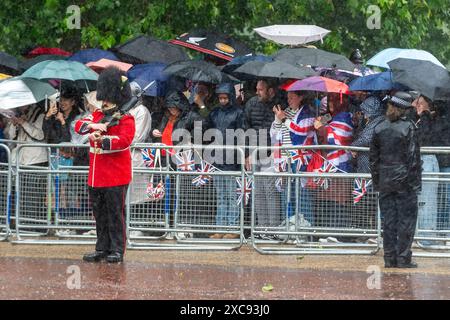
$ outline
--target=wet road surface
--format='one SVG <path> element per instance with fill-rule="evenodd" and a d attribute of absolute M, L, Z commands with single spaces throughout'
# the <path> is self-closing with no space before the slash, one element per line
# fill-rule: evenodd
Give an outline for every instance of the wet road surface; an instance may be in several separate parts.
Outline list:
<path fill-rule="evenodd" d="M 112 265 L 106 263 L 92 264 L 82 262 L 80 258 L 84 252 L 92 250 L 91 246 L 46 246 L 12 245 L 8 243 L 0 243 L 0 299 L 208 299 L 428 299 L 450 299 L 450 259 L 415 258 L 421 268 L 413 270 L 382 268 L 382 255 L 372 256 L 264 256 L 244 247 L 237 252 L 128 251 L 124 264 Z M 269 283 L 274 287 L 271 292 L 263 292 L 262 288 Z"/>

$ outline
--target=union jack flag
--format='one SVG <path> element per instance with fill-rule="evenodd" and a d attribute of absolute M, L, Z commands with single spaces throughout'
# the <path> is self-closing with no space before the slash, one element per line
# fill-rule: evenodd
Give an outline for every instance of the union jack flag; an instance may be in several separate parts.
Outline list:
<path fill-rule="evenodd" d="M 317 170 L 316 171 L 316 172 L 321 173 L 333 173 L 337 171 L 337 168 L 331 163 L 327 161 L 325 161 L 322 167 Z M 329 178 L 316 178 L 315 177 L 314 182 L 325 190 L 327 190 L 329 185 Z"/>
<path fill-rule="evenodd" d="M 150 201 L 155 201 L 163 199 L 165 194 L 165 188 L 163 182 L 161 181 L 155 186 L 154 187 L 153 181 L 149 183 L 148 183 L 146 191 L 147 197 L 148 197 Z"/>
<path fill-rule="evenodd" d="M 211 176 L 206 174 L 212 172 L 216 171 L 215 167 L 209 163 L 203 160 L 202 159 L 201 168 L 196 170 L 201 173 L 203 173 L 192 180 L 192 184 L 196 187 L 199 187 L 204 185 L 210 181 L 212 177 Z"/>
<path fill-rule="evenodd" d="M 244 179 L 244 183 L 242 184 L 240 178 L 236 178 L 236 181 L 238 185 L 238 187 L 236 191 L 238 197 L 237 202 L 238 206 L 241 202 L 244 197 L 244 205 L 247 205 L 249 201 L 252 190 L 253 182 L 253 178 L 245 177 Z"/>
<path fill-rule="evenodd" d="M 298 150 L 290 150 L 291 157 L 292 163 L 296 164 L 296 172 L 299 172 L 302 166 L 304 165 L 308 165 L 309 163 L 309 159 L 308 159 L 311 155 L 310 153 L 301 149 L 296 149 Z"/>
<path fill-rule="evenodd" d="M 192 151 L 193 150 L 186 150 L 186 151 L 175 154 L 175 161 L 177 165 L 177 169 L 180 171 L 193 171 L 195 166 L 195 162 L 193 158 Z"/>
<path fill-rule="evenodd" d="M 372 180 L 360 179 L 356 178 L 354 182 L 354 189 L 352 193 L 354 198 L 354 204 L 358 203 L 367 192 L 368 188 L 372 183 Z"/>
<path fill-rule="evenodd" d="M 149 168 L 154 168 L 155 166 L 156 149 L 152 149 L 144 148 L 140 150 L 143 158 L 144 164 L 144 165 Z"/>

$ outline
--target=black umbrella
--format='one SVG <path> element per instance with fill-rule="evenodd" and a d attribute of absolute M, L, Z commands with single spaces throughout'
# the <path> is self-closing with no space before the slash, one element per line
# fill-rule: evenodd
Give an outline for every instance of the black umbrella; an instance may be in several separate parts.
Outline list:
<path fill-rule="evenodd" d="M 239 56 L 235 58 L 222 67 L 222 72 L 224 72 L 229 74 L 231 73 L 238 68 L 248 62 L 253 61 L 261 61 L 265 62 L 274 61 L 272 57 L 270 57 L 263 55 L 250 55 L 248 56 Z"/>
<path fill-rule="evenodd" d="M 450 95 L 450 75 L 448 70 L 429 61 L 402 58 L 398 58 L 387 63 L 392 70 L 394 83 L 396 82 L 418 91 L 425 96 L 433 100 L 447 99 Z"/>
<path fill-rule="evenodd" d="M 229 82 L 233 80 L 230 77 L 223 73 L 213 64 L 205 61 L 199 60 L 191 60 L 187 61 L 176 62 L 169 65 L 164 69 L 164 72 L 171 75 L 180 77 L 185 78 L 191 80 L 195 82 L 203 82 L 216 84 L 224 82 Z"/>
<path fill-rule="evenodd" d="M 233 75 L 242 80 L 261 78 L 295 79 L 303 79 L 307 77 L 317 75 L 310 67 L 297 66 L 281 61 L 271 61 L 267 62 L 261 61 L 250 61 L 233 71 Z"/>
<path fill-rule="evenodd" d="M 436 93 L 437 99 L 435 100 L 450 100 L 450 79 L 441 87 L 437 88 Z"/>
<path fill-rule="evenodd" d="M 122 61 L 133 64 L 141 64 L 155 62 L 160 62 L 168 64 L 175 62 L 189 59 L 186 53 L 180 48 L 167 42 L 148 36 L 141 35 L 111 49 Z"/>
<path fill-rule="evenodd" d="M 20 71 L 18 59 L 13 56 L 3 52 L 0 52 L 0 73 L 3 73 L 11 75 L 16 75 Z"/>
<path fill-rule="evenodd" d="M 22 62 L 19 66 L 22 71 L 26 71 L 27 70 L 36 64 L 42 62 L 42 61 L 53 60 L 66 60 L 67 58 L 66 56 L 58 55 L 40 55 L 34 58 L 28 59 Z"/>
<path fill-rule="evenodd" d="M 312 48 L 285 48 L 280 50 L 272 56 L 276 60 L 280 60 L 292 64 L 303 65 L 307 65 L 315 67 L 334 68 L 345 70 L 353 71 L 355 69 L 355 65 L 347 58 L 345 56 L 333 53 L 318 49 Z"/>
<path fill-rule="evenodd" d="M 230 36 L 220 33 L 201 30 L 195 30 L 188 33 L 185 33 L 170 41 L 171 43 L 182 46 L 207 54 L 229 61 L 238 56 L 242 56 L 252 54 L 252 52 L 247 45 L 242 42 L 232 38 Z"/>

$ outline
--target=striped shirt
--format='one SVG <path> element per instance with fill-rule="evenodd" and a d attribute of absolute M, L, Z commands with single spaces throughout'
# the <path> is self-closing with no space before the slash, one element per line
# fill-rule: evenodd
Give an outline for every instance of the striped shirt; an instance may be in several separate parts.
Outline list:
<path fill-rule="evenodd" d="M 271 133 L 272 137 L 282 146 L 292 146 L 292 142 L 289 129 L 285 124 L 281 122 L 277 122 L 277 118 L 272 124 Z M 293 109 L 289 107 L 284 110 L 286 115 L 286 118 L 291 120 L 295 118 L 295 116 L 299 110 L 300 109 L 294 110 Z M 289 154 L 288 150 L 283 150 L 282 154 L 286 156 L 290 155 Z"/>

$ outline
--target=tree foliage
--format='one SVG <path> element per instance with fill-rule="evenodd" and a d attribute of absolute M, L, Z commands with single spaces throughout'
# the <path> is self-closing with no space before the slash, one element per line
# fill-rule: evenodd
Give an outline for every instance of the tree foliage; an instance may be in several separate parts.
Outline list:
<path fill-rule="evenodd" d="M 447 0 L 297 0 L 234 0 L 229 1 L 217 0 L 135 0 L 131 1 L 119 0 L 1 0 L 0 5 L 0 50 L 18 55 L 25 49 L 36 45 L 55 46 L 74 51 L 80 48 L 97 47 L 107 49 L 139 34 L 148 34 L 163 39 L 171 39 L 180 34 L 195 28 L 202 28 L 220 31 L 242 39 L 257 52 L 269 54 L 280 48 L 274 43 L 263 39 L 253 32 L 253 28 L 273 24 L 315 24 L 333 31 L 324 40 L 324 44 L 316 43 L 321 48 L 347 55 L 355 48 L 360 48 L 367 58 L 381 50 L 390 47 L 423 49 L 431 52 L 445 64 L 450 65 L 450 11 Z M 66 22 L 70 15 L 67 11 L 68 6 L 76 4 L 81 8 L 81 29 L 69 30 Z M 369 9 L 369 5 L 376 5 L 381 11 L 381 29 L 369 29 L 366 24 L 372 13 Z"/>

